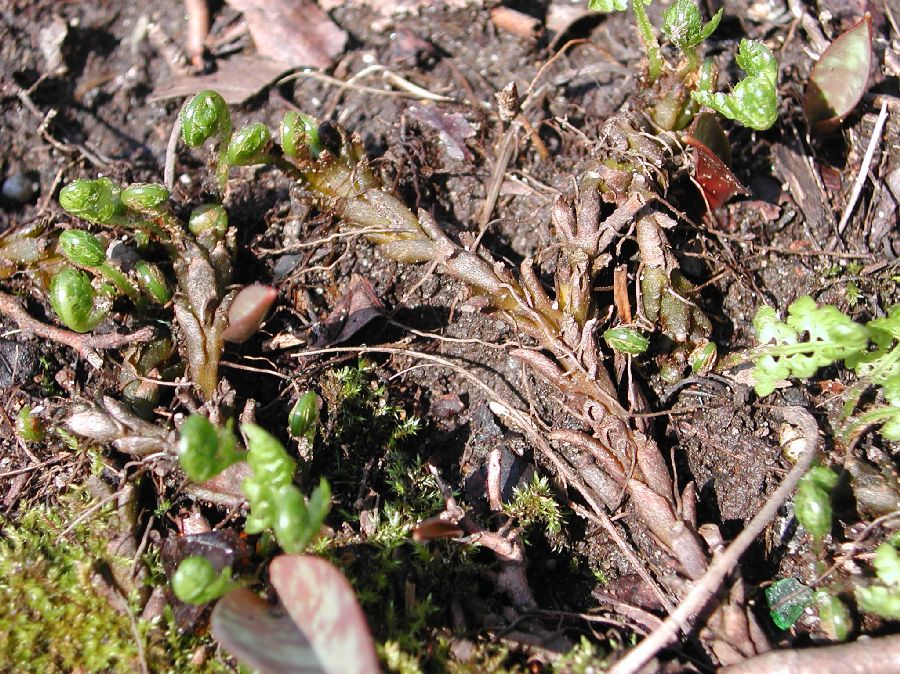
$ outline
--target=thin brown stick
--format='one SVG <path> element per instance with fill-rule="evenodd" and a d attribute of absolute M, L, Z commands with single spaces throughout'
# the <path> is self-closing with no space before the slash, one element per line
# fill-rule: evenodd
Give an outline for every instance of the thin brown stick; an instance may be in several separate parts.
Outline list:
<path fill-rule="evenodd" d="M 741 556 L 775 516 L 813 462 L 818 444 L 818 428 L 812 415 L 801 407 L 784 407 L 781 412 L 786 420 L 799 426 L 805 442 L 805 448 L 800 459 L 780 486 L 727 549 L 715 558 L 704 575 L 659 628 L 654 631 L 609 670 L 610 674 L 635 674 L 663 648 L 677 639 L 680 633 L 690 633 L 697 615 L 715 595 L 722 583 L 738 563 Z"/>
<path fill-rule="evenodd" d="M 6 478 L 29 472 L 58 462 L 66 458 L 65 456 L 59 456 L 43 462 L 30 465 L 26 467 L 2 473 L 0 473 L 0 478 Z"/>
<path fill-rule="evenodd" d="M 210 24 L 209 10 L 206 0 L 184 0 L 184 9 L 187 20 L 186 50 L 193 66 L 199 70 L 203 68 L 203 58 L 206 40 Z"/>
<path fill-rule="evenodd" d="M 129 334 L 114 334 L 94 335 L 89 333 L 81 334 L 46 324 L 32 317 L 16 298 L 0 291 L 0 313 L 16 322 L 21 330 L 42 338 L 48 339 L 74 349 L 94 367 L 100 369 L 103 365 L 103 360 L 97 352 L 121 347 L 130 344 L 150 341 L 156 333 L 152 327 L 147 326 Z"/>

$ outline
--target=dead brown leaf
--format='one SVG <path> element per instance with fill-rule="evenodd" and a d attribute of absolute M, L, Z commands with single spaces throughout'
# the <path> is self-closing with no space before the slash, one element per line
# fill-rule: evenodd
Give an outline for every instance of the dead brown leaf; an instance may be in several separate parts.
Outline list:
<path fill-rule="evenodd" d="M 228 0 L 228 4 L 244 15 L 259 55 L 297 67 L 305 66 L 319 68 L 328 67 L 334 58 L 343 52 L 347 39 L 347 34 L 333 22 L 330 18 L 316 3 L 309 0 Z"/>
<path fill-rule="evenodd" d="M 383 315 L 384 307 L 372 288 L 371 284 L 364 277 L 353 275 L 350 285 L 343 296 L 326 319 L 319 325 L 313 336 L 311 344 L 315 349 L 341 343 L 348 340 L 359 330 L 374 319 Z"/>
<path fill-rule="evenodd" d="M 152 101 L 191 96 L 204 89 L 211 89 L 219 92 L 230 106 L 243 103 L 292 67 L 289 63 L 275 61 L 258 56 L 249 56 L 237 55 L 225 60 L 217 61 L 218 70 L 208 75 L 194 76 L 184 75 L 176 77 L 167 84 L 156 88 L 149 98 Z"/>

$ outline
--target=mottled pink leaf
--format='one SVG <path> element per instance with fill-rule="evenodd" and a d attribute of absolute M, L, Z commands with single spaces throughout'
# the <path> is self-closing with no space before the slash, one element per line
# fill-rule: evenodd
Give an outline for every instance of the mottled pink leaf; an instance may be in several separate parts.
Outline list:
<path fill-rule="evenodd" d="M 411 106 L 408 110 L 408 114 L 418 122 L 437 131 L 440 143 L 448 157 L 453 160 L 459 161 L 471 159 L 472 155 L 466 147 L 465 140 L 475 135 L 476 131 L 460 112 L 449 113 L 433 106 L 420 105 L 422 106 Z"/>
<path fill-rule="evenodd" d="M 211 632 L 225 649 L 243 663 L 264 674 L 330 674 L 318 658 L 312 646 L 282 606 L 273 606 L 246 588 L 236 588 L 221 598 L 214 608 L 211 618 Z"/>
<path fill-rule="evenodd" d="M 867 88 L 872 57 L 872 18 L 867 12 L 863 19 L 835 40 L 820 57 L 811 74 L 804 101 L 804 110 L 812 132 L 818 134 L 825 134 L 834 131 L 845 117 L 852 112 Z"/>
<path fill-rule="evenodd" d="M 336 567 L 324 559 L 309 555 L 281 555 L 270 563 L 270 580 L 289 615 L 308 640 L 327 674 L 375 674 L 380 671 L 373 641 L 364 615 L 348 581 Z"/>
<path fill-rule="evenodd" d="M 241 343 L 250 338 L 257 330 L 277 297 L 277 291 L 271 286 L 260 284 L 252 284 L 245 287 L 238 292 L 229 308 L 228 317 L 228 325 L 221 335 L 223 339 L 230 342 Z"/>

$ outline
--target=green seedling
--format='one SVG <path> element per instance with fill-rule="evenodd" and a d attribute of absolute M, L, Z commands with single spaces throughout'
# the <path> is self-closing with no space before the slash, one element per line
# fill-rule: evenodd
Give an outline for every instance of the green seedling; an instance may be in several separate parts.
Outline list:
<path fill-rule="evenodd" d="M 659 82 L 663 89 L 652 106 L 651 116 L 663 130 L 684 129 L 691 121 L 701 105 L 706 105 L 727 117 L 753 129 L 764 130 L 772 126 L 777 119 L 777 62 L 769 49 L 759 41 L 741 40 L 736 62 L 748 75 L 728 94 L 714 92 L 718 74 L 711 61 L 702 61 L 697 48 L 718 28 L 723 12 L 722 8 L 705 24 L 695 0 L 675 0 L 663 13 L 662 33 L 682 53 L 683 61 L 678 67 L 669 66 L 662 57 L 659 43 L 645 9 L 651 0 L 589 0 L 589 9 L 602 12 L 625 11 L 630 4 L 642 45 L 648 61 L 647 81 L 649 85 Z"/>
<path fill-rule="evenodd" d="M 603 338 L 609 346 L 619 352 L 631 355 L 637 355 L 645 352 L 649 346 L 649 340 L 639 331 L 633 328 L 622 326 L 606 330 L 603 334 Z"/>
<path fill-rule="evenodd" d="M 167 206 L 170 195 L 168 190 L 162 185 L 150 183 L 144 184 L 134 184 L 121 191 L 120 200 L 125 207 L 135 212 L 150 215 L 160 215 L 167 212 Z"/>
<path fill-rule="evenodd" d="M 34 414 L 31 405 L 24 405 L 19 411 L 16 417 L 16 431 L 19 437 L 26 442 L 30 443 L 39 442 L 43 439 L 45 434 L 43 425 L 39 417 Z"/>
<path fill-rule="evenodd" d="M 718 93 L 702 90 L 692 92 L 691 96 L 698 103 L 712 108 L 728 118 L 735 120 L 752 129 L 763 130 L 770 128 L 776 121 L 778 108 L 776 91 L 778 68 L 774 55 L 763 43 L 742 38 L 736 60 L 739 66 L 746 72 L 747 76 L 739 82 L 729 94 Z"/>
<path fill-rule="evenodd" d="M 285 155 L 295 159 L 303 159 L 307 157 L 316 160 L 324 148 L 318 134 L 319 121 L 309 115 L 292 111 L 285 112 L 280 129 L 280 142 Z"/>
<path fill-rule="evenodd" d="M 229 423 L 224 429 L 217 429 L 205 416 L 194 414 L 187 418 L 181 426 L 178 452 L 181 466 L 187 476 L 195 482 L 207 481 L 233 464 L 246 459 L 246 453 L 237 450 L 237 444 Z"/>
<path fill-rule="evenodd" d="M 710 21 L 704 23 L 698 7 L 692 0 L 676 0 L 663 12 L 663 21 L 662 32 L 683 54 L 693 50 L 710 36 L 717 29 L 725 8 L 720 8 Z"/>
<path fill-rule="evenodd" d="M 230 113 L 227 104 L 220 94 L 213 91 L 205 90 L 200 92 L 188 101 L 183 108 L 180 115 L 181 133 L 183 141 L 190 147 L 197 147 L 203 144 L 212 137 L 219 136 L 226 142 L 230 137 L 232 130 Z"/>
<path fill-rule="evenodd" d="M 248 440 L 248 462 L 253 469 L 253 475 L 243 480 L 242 489 L 248 499 L 251 509 L 244 528 L 249 533 L 259 533 L 269 528 L 273 529 L 278 543 L 287 552 L 302 552 L 317 534 L 330 508 L 331 490 L 324 478 L 312 493 L 308 502 L 292 482 L 296 464 L 276 438 L 258 426 L 246 424 L 241 427 Z"/>
<path fill-rule="evenodd" d="M 826 590 L 817 590 L 814 599 L 821 623 L 822 628 L 830 638 L 839 641 L 845 641 L 848 637 L 853 628 L 853 620 L 847 605 L 839 598 Z"/>
<path fill-rule="evenodd" d="M 311 442 L 315 434 L 319 419 L 319 406 L 318 397 L 314 391 L 305 391 L 298 399 L 292 408 L 289 414 L 289 430 L 291 435 L 295 438 L 305 438 Z"/>
<path fill-rule="evenodd" d="M 812 603 L 814 596 L 813 590 L 802 584 L 794 578 L 784 578 L 775 582 L 766 589 L 765 594 L 769 608 L 770 616 L 773 622 L 779 629 L 786 630 L 790 628 L 802 614 L 805 609 Z"/>
<path fill-rule="evenodd" d="M 104 177 L 96 180 L 76 180 L 61 189 L 59 199 L 60 205 L 71 214 L 94 224 L 110 225 L 123 222 L 126 210 L 120 199 L 120 188 L 109 179 Z"/>
<path fill-rule="evenodd" d="M 214 91 L 204 90 L 193 97 L 183 107 L 179 117 L 182 140 L 190 147 L 199 147 L 212 138 L 218 137 L 220 141 L 216 175 L 220 193 L 224 192 L 227 180 L 228 170 L 225 154 L 233 129 L 229 109 L 221 95 Z"/>
<path fill-rule="evenodd" d="M 255 285 L 241 293 L 229 289 L 236 240 L 223 207 L 211 203 L 194 210 L 187 224 L 180 221 L 169 208 L 169 191 L 159 184 L 139 184 L 123 187 L 104 177 L 96 180 L 77 180 L 62 189 L 59 202 L 69 212 L 88 221 L 108 227 L 129 229 L 140 242 L 156 241 L 167 253 L 179 292 L 173 294 L 171 286 L 159 266 L 145 261 L 137 263 L 132 273 L 137 283 L 107 261 L 98 239 L 89 233 L 72 230 L 60 236 L 60 249 L 74 263 L 111 281 L 118 291 L 134 301 L 137 314 L 142 312 L 139 288 L 156 302 L 165 306 L 171 301 L 175 320 L 180 330 L 182 355 L 196 388 L 208 400 L 214 393 L 219 380 L 218 366 L 226 337 L 240 342 L 254 332 L 276 296 L 271 288 Z M 93 329 L 105 315 L 115 294 L 102 284 L 100 297 L 87 276 L 65 269 L 51 285 L 51 302 L 65 325 L 82 332 Z M 186 105 L 182 118 L 182 135 L 189 144 L 199 144 L 214 136 L 227 143 L 231 138 L 230 115 L 219 95 L 203 91 Z M 244 144 L 235 144 L 232 159 L 253 158 L 255 151 L 247 150 L 248 135 L 259 141 L 259 134 L 247 133 Z M 222 148 L 220 167 L 227 168 Z M 240 298 L 232 314 L 232 302 L 239 294 Z"/>
<path fill-rule="evenodd" d="M 60 249 L 70 262 L 82 268 L 88 269 L 100 275 L 113 284 L 118 291 L 133 301 L 137 302 L 139 298 L 139 291 L 124 273 L 107 260 L 103 246 L 99 239 L 86 231 L 78 230 L 67 230 L 62 233 L 59 238 Z"/>
<path fill-rule="evenodd" d="M 182 468 L 191 479 L 202 481 L 210 479 L 237 461 L 246 460 L 254 472 L 242 481 L 241 488 L 251 507 L 244 527 L 247 534 L 256 534 L 272 528 L 278 543 L 287 553 L 298 553 L 304 550 L 318 533 L 330 508 L 331 492 L 328 482 L 323 478 L 307 500 L 293 483 L 296 463 L 276 438 L 258 426 L 244 423 L 241 428 L 247 439 L 247 453 L 236 451 L 237 441 L 229 425 L 218 430 L 204 416 L 192 415 L 182 425 L 179 447 L 179 457 Z"/>
<path fill-rule="evenodd" d="M 797 520 L 810 534 L 816 541 L 820 541 L 825 535 L 831 532 L 832 522 L 831 492 L 837 484 L 838 478 L 837 474 L 830 469 L 821 466 L 817 466 L 810 469 L 800 482 L 794 500 L 794 509 Z"/>
<path fill-rule="evenodd" d="M 862 610 L 891 619 L 900 619 L 900 556 L 895 546 L 890 542 L 884 542 L 876 550 L 873 562 L 878 582 L 856 588 L 855 593 L 858 607 Z"/>
<path fill-rule="evenodd" d="M 266 150 L 271 138 L 268 127 L 260 122 L 247 125 L 234 133 L 226 149 L 224 157 L 227 164 L 234 166 L 241 166 L 265 163 L 269 160 Z"/>
<path fill-rule="evenodd" d="M 688 363 L 693 374 L 704 375 L 711 371 L 715 365 L 718 353 L 717 347 L 715 343 L 709 341 L 698 346 L 688 355 Z"/>
<path fill-rule="evenodd" d="M 172 292 L 161 270 L 157 265 L 142 260 L 135 264 L 134 270 L 134 274 L 142 290 L 159 304 L 164 305 L 168 303 L 172 297 Z"/>
<path fill-rule="evenodd" d="M 188 229 L 194 236 L 202 238 L 204 237 L 215 239 L 225 237 L 228 230 L 228 216 L 226 211 L 220 204 L 206 204 L 193 210 L 188 221 Z"/>
<path fill-rule="evenodd" d="M 193 555 L 182 560 L 172 577 L 172 589 L 176 597 L 182 602 L 196 605 L 203 604 L 216 600 L 238 585 L 231 578 L 231 567 L 226 567 L 217 573 L 210 561 L 201 556 Z"/>

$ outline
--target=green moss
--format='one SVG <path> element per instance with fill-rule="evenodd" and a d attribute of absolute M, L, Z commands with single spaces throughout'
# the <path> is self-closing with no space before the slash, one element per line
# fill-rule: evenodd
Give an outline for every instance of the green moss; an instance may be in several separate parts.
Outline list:
<path fill-rule="evenodd" d="M 358 471 L 372 455 L 400 447 L 403 442 L 417 433 L 421 426 L 419 418 L 407 416 L 404 408 L 390 401 L 385 384 L 376 380 L 373 365 L 361 358 L 356 366 L 340 368 L 327 374 L 321 381 L 321 391 L 326 403 L 328 415 L 324 428 L 325 445 L 335 453 L 339 463 L 338 475 L 331 482 L 340 481 L 340 474 L 355 482 L 358 478 Z"/>
<path fill-rule="evenodd" d="M 559 674 L 600 674 L 607 670 L 606 658 L 597 646 L 582 635 L 580 642 L 553 665 L 553 671 Z"/>
<path fill-rule="evenodd" d="M 559 540 L 559 535 L 562 531 L 563 518 L 561 510 L 553 495 L 549 480 L 545 477 L 534 473 L 532 481 L 528 484 L 515 488 L 512 502 L 504 506 L 504 510 L 512 517 L 516 518 L 524 528 L 540 527 L 544 529 L 550 538 Z"/>
<path fill-rule="evenodd" d="M 36 507 L 19 514 L 15 521 L 4 523 L 0 545 L 0 671 L 53 673 L 64 672 L 141 671 L 140 650 L 151 671 L 208 673 L 235 671 L 220 660 L 209 656 L 202 664 L 195 658 L 199 648 L 213 654 L 212 639 L 207 635 L 200 637 L 179 634 L 169 609 L 154 622 L 142 621 L 136 597 L 127 598 L 131 614 L 137 617 L 133 625 L 128 613 L 115 607 L 107 594 L 100 591 L 104 584 L 98 578 L 117 562 L 131 565 L 131 560 L 116 559 L 107 552 L 108 541 L 117 533 L 112 507 L 106 508 L 77 526 L 65 536 L 59 535 L 88 504 L 83 491 L 75 490 L 67 495 L 57 507 Z M 164 583 L 164 574 L 154 574 L 151 563 L 150 578 Z"/>
<path fill-rule="evenodd" d="M 24 513 L 16 524 L 5 526 L 0 544 L 0 626 L 0 671 L 66 672 L 76 670 L 95 671 L 112 670 L 125 671 L 138 669 L 138 649 L 128 616 L 115 610 L 104 596 L 100 595 L 91 579 L 101 560 L 107 558 L 103 523 L 97 519 L 79 526 L 67 537 L 59 537 L 67 522 L 60 512 L 38 507 Z"/>

